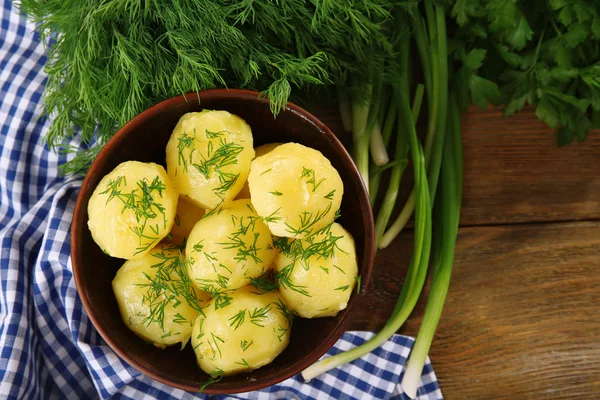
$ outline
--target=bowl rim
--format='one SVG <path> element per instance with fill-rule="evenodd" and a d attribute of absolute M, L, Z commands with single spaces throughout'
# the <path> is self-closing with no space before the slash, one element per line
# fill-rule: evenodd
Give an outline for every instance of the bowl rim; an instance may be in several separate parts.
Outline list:
<path fill-rule="evenodd" d="M 169 386 L 192 392 L 198 392 L 198 387 L 175 382 L 151 370 L 128 354 L 127 350 L 118 346 L 102 325 L 92 306 L 82 282 L 82 272 L 78 265 L 79 254 L 78 247 L 79 238 L 76 232 L 84 205 L 83 195 L 85 187 L 89 186 L 95 170 L 99 168 L 100 163 L 123 139 L 143 121 L 162 109 L 175 107 L 183 102 L 198 102 L 201 106 L 203 98 L 239 98 L 267 103 L 270 101 L 259 92 L 242 89 L 209 89 L 202 91 L 188 93 L 172 97 L 155 104 L 143 111 L 128 122 L 114 134 L 98 153 L 84 179 L 81 186 L 73 213 L 70 238 L 71 262 L 76 289 L 84 309 L 97 332 L 108 345 L 119 357 L 144 375 Z M 341 319 L 327 337 L 306 356 L 293 364 L 280 370 L 271 377 L 265 378 L 259 385 L 255 380 L 234 384 L 225 388 L 212 388 L 210 384 L 202 393 L 207 394 L 230 394 L 258 390 L 281 382 L 299 373 L 314 363 L 334 345 L 348 328 L 354 317 L 354 310 L 358 305 L 360 298 L 364 297 L 370 279 L 375 257 L 375 243 L 374 220 L 366 187 L 353 160 L 342 143 L 322 121 L 298 105 L 288 102 L 285 107 L 286 111 L 291 112 L 313 124 L 334 142 L 335 149 L 351 168 L 352 180 L 359 183 L 358 202 L 362 211 L 362 217 L 365 221 L 365 253 L 360 261 L 365 269 L 361 274 L 361 288 L 353 302 L 344 310 L 348 316 Z"/>

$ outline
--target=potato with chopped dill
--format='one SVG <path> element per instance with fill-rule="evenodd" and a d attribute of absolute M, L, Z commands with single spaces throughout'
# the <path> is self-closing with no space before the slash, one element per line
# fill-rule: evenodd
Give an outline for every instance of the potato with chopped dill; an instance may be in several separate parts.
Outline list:
<path fill-rule="evenodd" d="M 177 247 L 163 244 L 156 247 L 143 257 L 138 259 L 126 261 L 118 271 L 112 282 L 113 291 L 117 300 L 122 318 L 125 324 L 138 336 L 157 347 L 162 348 L 181 343 L 182 349 L 189 340 L 194 322 L 202 312 L 202 307 L 209 301 L 209 295 L 196 289 L 187 275 L 184 259 Z"/>
<path fill-rule="evenodd" d="M 276 254 L 276 250 L 273 245 L 271 233 L 268 228 L 256 212 L 249 200 L 244 199 L 234 201 L 228 205 L 212 211 L 203 217 L 193 228 L 186 243 L 186 253 L 189 275 L 193 282 L 198 288 L 212 293 L 224 290 L 236 289 L 248 284 L 252 279 L 260 276 L 270 268 Z"/>
<path fill-rule="evenodd" d="M 232 375 L 251 371 L 270 363 L 285 349 L 289 342 L 292 314 L 276 293 L 256 294 L 252 287 L 247 286 L 228 294 L 228 301 L 219 307 L 215 307 L 213 301 L 204 310 L 205 316 L 199 316 L 194 325 L 192 333 L 192 345 L 195 352 L 198 364 L 203 371 L 214 376 Z"/>
<path fill-rule="evenodd" d="M 167 241 L 170 243 L 179 244 L 183 244 L 189 235 L 189 234 L 195 225 L 205 214 L 205 210 L 198 207 L 190 201 L 184 196 L 180 196 L 178 201 L 176 213 L 173 225 L 169 235 L 167 237 Z"/>
<path fill-rule="evenodd" d="M 319 151 L 297 143 L 287 143 L 281 145 L 264 155 L 253 160 L 248 180 L 252 204 L 274 235 L 282 237 L 303 238 L 332 223 L 340 207 L 344 188 L 340 175 L 327 158 Z"/>
<path fill-rule="evenodd" d="M 255 148 L 255 158 L 259 157 L 266 154 L 277 147 L 283 143 L 270 143 L 264 144 Z M 236 199 L 250 199 L 250 193 L 248 183 L 246 180 L 243 187 L 236 197 Z"/>
<path fill-rule="evenodd" d="M 181 117 L 173 131 L 166 147 L 166 161 L 168 173 L 180 194 L 188 196 L 198 207 L 209 210 L 232 201 L 242 188 L 248 176 L 251 161 L 254 157 L 253 140 L 251 128 L 243 119 L 226 111 L 202 110 L 204 111 L 187 113 Z"/>
<path fill-rule="evenodd" d="M 169 233 L 174 222 L 178 199 L 178 193 L 163 167 L 157 164 L 128 161 L 120 164 L 100 181 L 88 202 L 88 226 L 94 240 L 104 252 L 110 256 L 125 259 L 133 259 L 143 257 Z"/>
<path fill-rule="evenodd" d="M 355 244 L 351 235 L 337 222 L 319 232 L 304 239 L 288 240 L 279 244 L 281 250 L 275 260 L 280 294 L 289 308 L 301 317 L 309 318 L 335 316 L 342 310 L 346 308 L 356 282 L 358 271 Z"/>

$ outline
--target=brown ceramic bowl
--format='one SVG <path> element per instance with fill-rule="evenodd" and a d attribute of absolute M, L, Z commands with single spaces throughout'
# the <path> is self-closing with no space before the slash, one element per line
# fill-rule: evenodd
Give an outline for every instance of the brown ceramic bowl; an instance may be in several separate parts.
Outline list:
<path fill-rule="evenodd" d="M 147 344 L 128 329 L 121 319 L 111 283 L 123 260 L 109 257 L 96 245 L 87 226 L 88 217 L 87 208 L 89 199 L 100 180 L 121 162 L 132 160 L 165 164 L 165 146 L 179 118 L 186 113 L 206 109 L 222 109 L 238 115 L 249 123 L 253 131 L 255 146 L 271 142 L 297 142 L 319 150 L 329 159 L 340 174 L 345 186 L 340 222 L 355 238 L 363 291 L 359 295 L 353 294 L 348 307 L 334 318 L 294 319 L 289 346 L 272 363 L 250 373 L 225 378 L 208 386 L 203 392 L 215 394 L 230 394 L 260 389 L 280 382 L 299 373 L 321 357 L 339 338 L 348 327 L 356 310 L 358 297 L 362 297 L 370 277 L 374 255 L 374 226 L 368 197 L 358 173 L 349 155 L 340 142 L 328 128 L 314 116 L 296 105 L 290 104 L 275 119 L 270 111 L 268 100 L 260 98 L 255 91 L 223 90 L 212 90 L 171 98 L 148 109 L 121 128 L 100 152 L 84 180 L 76 205 L 72 226 L 71 239 L 72 262 L 76 285 L 83 304 L 92 322 L 102 337 L 119 356 L 142 373 L 165 384 L 185 390 L 197 392 L 209 378 L 197 367 L 194 353 L 189 345 L 182 352 L 176 346 L 163 350 Z"/>

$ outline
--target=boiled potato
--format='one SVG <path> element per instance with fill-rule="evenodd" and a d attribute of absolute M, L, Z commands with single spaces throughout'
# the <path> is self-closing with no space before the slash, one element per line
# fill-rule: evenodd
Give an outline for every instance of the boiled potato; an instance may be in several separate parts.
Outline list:
<path fill-rule="evenodd" d="M 230 294 L 230 302 L 225 306 L 218 308 L 209 305 L 205 310 L 205 316 L 199 316 L 194 325 L 192 335 L 192 345 L 195 351 L 198 364 L 203 371 L 212 375 L 233 375 L 239 373 L 252 371 L 273 361 L 288 345 L 290 333 L 292 315 L 276 293 L 259 294 L 253 293 L 253 288 L 246 286 Z"/>
<path fill-rule="evenodd" d="M 200 315 L 201 307 L 206 305 L 209 299 L 208 294 L 199 291 L 194 288 L 186 274 L 184 260 L 177 248 L 171 245 L 158 245 L 150 253 L 139 259 L 126 261 L 118 271 L 112 283 L 113 290 L 117 300 L 122 318 L 125 323 L 136 335 L 160 348 L 180 343 L 185 346 L 190 337 L 195 319 Z"/>
<path fill-rule="evenodd" d="M 131 259 L 143 257 L 169 233 L 174 222 L 178 199 L 178 193 L 163 167 L 157 164 L 129 161 L 120 164 L 102 179 L 94 191 L 88 203 L 88 226 L 94 240 L 106 254 L 116 258 Z"/>
<path fill-rule="evenodd" d="M 205 110 L 201 112 L 187 113 L 180 118 L 167 144 L 166 151 L 166 161 L 168 173 L 180 194 L 188 196 L 198 207 L 209 210 L 233 200 L 243 186 L 248 176 L 251 161 L 254 157 L 253 140 L 251 129 L 243 119 L 226 111 L 217 111 Z"/>
<path fill-rule="evenodd" d="M 283 143 L 268 143 L 255 148 L 255 158 L 259 157 L 269 152 Z M 246 180 L 243 187 L 236 197 L 236 199 L 250 199 L 250 193 L 248 183 Z"/>
<path fill-rule="evenodd" d="M 257 214 L 248 200 L 236 200 L 218 211 L 204 217 L 195 225 L 187 240 L 186 247 L 186 253 L 189 265 L 188 273 L 195 285 L 200 289 L 212 292 L 239 288 L 249 283 L 252 278 L 257 278 L 271 266 L 276 253 L 269 230 Z"/>
<path fill-rule="evenodd" d="M 346 307 L 354 287 L 358 271 L 354 239 L 339 223 L 333 223 L 330 229 L 306 239 L 296 239 L 283 251 L 279 253 L 275 260 L 279 278 L 279 288 L 281 295 L 288 307 L 301 317 L 308 318 L 334 316 Z"/>
<path fill-rule="evenodd" d="M 314 233 L 333 222 L 341 203 L 344 188 L 339 174 L 327 158 L 318 151 L 296 143 L 285 143 L 264 155 L 255 159 L 252 163 L 248 180 L 252 203 L 258 213 L 264 220 L 273 234 L 282 237 L 302 238 Z"/>
<path fill-rule="evenodd" d="M 199 208 L 191 202 L 184 196 L 180 196 L 178 203 L 174 223 L 170 232 L 170 237 L 168 241 L 171 243 L 180 244 L 184 243 L 196 223 L 204 216 L 205 212 L 204 210 Z"/>

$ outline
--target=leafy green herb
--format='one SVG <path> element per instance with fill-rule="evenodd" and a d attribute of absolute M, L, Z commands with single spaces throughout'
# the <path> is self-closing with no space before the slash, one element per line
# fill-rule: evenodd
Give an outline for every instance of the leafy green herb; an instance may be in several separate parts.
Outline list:
<path fill-rule="evenodd" d="M 234 330 L 237 330 L 238 327 L 242 325 L 245 319 L 246 311 L 248 310 L 245 309 L 241 310 L 229 319 L 229 325 L 234 327 Z"/>
<path fill-rule="evenodd" d="M 325 181 L 325 177 L 317 181 L 316 177 L 315 176 L 315 172 L 313 169 L 309 169 L 305 167 L 303 167 L 302 176 L 302 178 L 306 178 L 306 180 L 307 184 L 312 185 L 312 192 L 315 192 L 320 185 Z"/>
<path fill-rule="evenodd" d="M 278 289 L 278 285 L 271 276 L 270 272 L 268 272 L 257 278 L 250 278 L 250 284 L 257 290 L 256 294 L 262 294 L 274 292 Z"/>
<path fill-rule="evenodd" d="M 288 333 L 289 329 L 287 328 L 285 328 L 280 325 L 278 325 L 278 329 L 274 332 L 277 333 L 277 337 L 280 343 L 282 342 L 282 337 L 286 335 Z"/>
<path fill-rule="evenodd" d="M 266 307 L 259 308 L 255 308 L 252 312 L 248 311 L 250 322 L 255 325 L 260 327 L 264 327 L 263 322 L 263 321 L 268 315 L 268 314 L 271 310 L 270 306 L 264 306 Z"/>
<path fill-rule="evenodd" d="M 251 340 L 249 343 L 247 340 L 243 340 L 240 342 L 240 346 L 243 352 L 245 352 L 254 342 Z"/>
<path fill-rule="evenodd" d="M 210 379 L 202 385 L 199 389 L 199 393 L 202 393 L 206 388 L 207 387 L 212 384 L 217 383 L 224 377 L 224 371 L 219 368 L 216 368 L 210 375 Z"/>
<path fill-rule="evenodd" d="M 335 195 L 336 190 L 334 189 L 326 195 L 323 197 L 329 200 L 333 200 L 333 196 Z"/>
<path fill-rule="evenodd" d="M 276 278 L 280 286 L 289 289 L 307 297 L 311 297 L 307 291 L 305 286 L 297 285 L 294 284 L 291 278 L 291 273 L 293 272 L 294 264 L 292 263 L 285 267 L 280 271 L 276 274 Z"/>
<path fill-rule="evenodd" d="M 505 103 L 505 115 L 510 116 L 523 109 L 527 105 L 537 105 L 536 116 L 557 131 L 557 140 L 559 145 L 569 144 L 575 139 L 582 141 L 594 126 L 593 118 L 600 109 L 600 89 L 599 72 L 600 49 L 597 44 L 600 39 L 600 8 L 594 1 L 516 1 L 507 3 L 501 0 L 475 1 L 458 0 L 451 11 L 459 26 L 454 38 L 458 44 L 453 53 L 454 58 L 462 62 L 462 69 L 457 73 L 455 82 L 461 109 L 465 110 L 470 98 L 474 104 L 485 107 L 488 100 L 494 104 Z"/>
<path fill-rule="evenodd" d="M 291 326 L 293 321 L 294 315 L 294 314 L 283 302 L 279 297 L 275 303 L 274 303 L 276 307 L 282 314 L 286 319 L 288 327 L 289 326 Z"/>
<path fill-rule="evenodd" d="M 142 298 L 142 303 L 148 307 L 148 315 L 144 315 L 142 323 L 148 326 L 156 322 L 164 332 L 165 314 L 165 308 L 170 305 L 175 308 L 183 301 L 203 316 L 205 315 L 196 291 L 191 280 L 188 275 L 187 270 L 187 265 L 179 248 L 175 246 L 165 248 L 160 252 L 155 252 L 151 253 L 153 257 L 157 258 L 158 262 L 151 267 L 154 273 L 153 277 L 145 273 L 144 276 L 147 282 L 137 284 L 138 287 L 147 289 Z M 173 322 L 180 324 L 193 322 L 186 319 L 178 312 L 174 317 Z"/>
<path fill-rule="evenodd" d="M 255 232 L 256 223 L 261 217 L 249 216 L 242 216 L 236 221 L 232 220 L 233 224 L 237 225 L 237 229 L 227 237 L 228 241 L 216 243 L 227 249 L 237 249 L 237 253 L 234 259 L 239 262 L 246 261 L 250 258 L 255 264 L 259 264 L 263 261 L 258 256 L 258 251 L 262 249 L 257 246 L 257 242 L 260 235 L 258 232 Z M 251 232 L 252 234 L 252 241 L 250 242 L 248 237 Z"/>
<path fill-rule="evenodd" d="M 51 148 L 63 148 L 77 156 L 63 168 L 63 172 L 76 173 L 85 171 L 99 149 L 119 128 L 149 106 L 172 96 L 218 87 L 241 87 L 261 91 L 270 101 L 272 111 L 276 114 L 286 105 L 293 90 L 298 95 L 302 89 L 315 93 L 317 88 L 333 82 L 343 83 L 349 72 L 377 59 L 374 55 L 392 53 L 390 38 L 381 23 L 392 18 L 393 1 L 329 2 L 257 2 L 248 0 L 236 2 L 215 2 L 207 0 L 174 3 L 150 2 L 142 6 L 134 0 L 106 0 L 48 2 L 43 0 L 22 0 L 19 7 L 35 21 L 44 42 L 50 42 L 46 67 L 49 77 L 46 85 L 45 110 L 50 115 L 55 115 L 46 138 Z M 77 149 L 68 142 L 79 134 L 85 145 Z"/>
<path fill-rule="evenodd" d="M 303 212 L 299 214 L 299 223 L 297 227 L 295 227 L 286 222 L 285 223 L 286 227 L 286 231 L 295 236 L 293 237 L 300 236 L 310 234 L 312 233 L 315 225 L 328 215 L 331 210 L 332 206 L 330 202 L 324 210 L 320 210 L 316 212 L 303 211 Z"/>
<path fill-rule="evenodd" d="M 267 217 L 263 217 L 263 222 L 268 223 L 279 221 L 282 218 L 278 216 L 277 216 L 281 208 L 279 208 L 273 212 L 268 216 Z"/>
<path fill-rule="evenodd" d="M 247 361 L 246 360 L 242 358 L 242 361 L 240 362 L 235 362 L 235 364 L 236 364 L 247 367 L 247 368 L 251 368 Z"/>
<path fill-rule="evenodd" d="M 220 337 L 212 332 L 211 331 L 211 335 L 212 343 L 210 339 L 208 341 L 209 346 L 210 346 L 213 353 L 212 358 L 210 359 L 215 360 L 216 358 L 218 353 L 219 358 L 222 358 L 222 354 L 219 343 L 225 343 L 225 341 Z"/>
<path fill-rule="evenodd" d="M 339 291 L 337 290 L 341 291 L 345 291 L 349 289 L 349 285 L 343 285 L 345 286 L 341 286 L 334 289 L 334 290 Z"/>
<path fill-rule="evenodd" d="M 271 194 L 277 196 L 282 196 L 282 193 L 278 191 L 274 191 L 272 192 L 268 192 Z"/>

